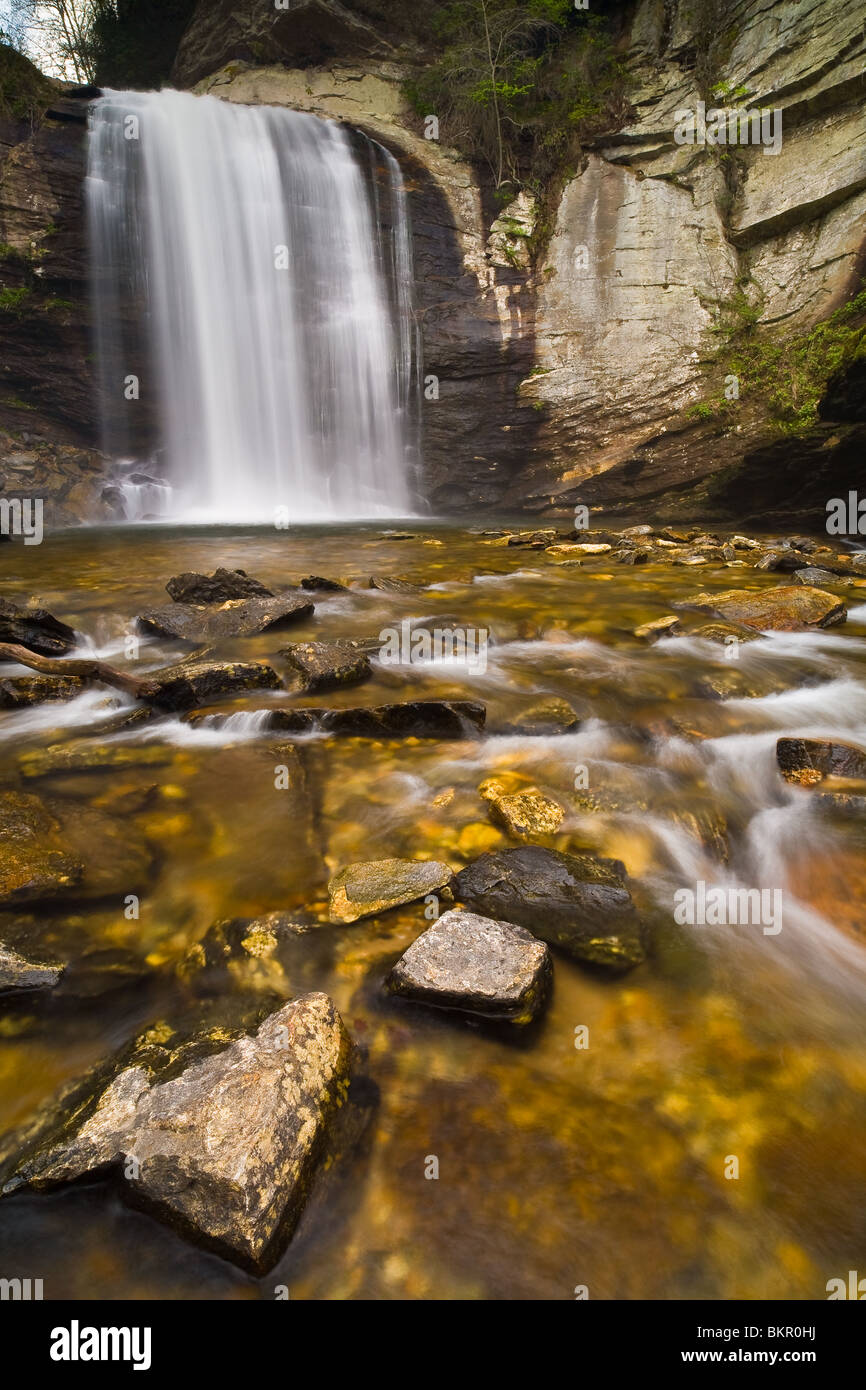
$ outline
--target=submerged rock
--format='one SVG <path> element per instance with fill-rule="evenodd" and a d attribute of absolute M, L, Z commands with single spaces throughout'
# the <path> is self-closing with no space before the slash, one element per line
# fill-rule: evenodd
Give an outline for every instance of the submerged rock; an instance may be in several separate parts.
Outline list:
<path fill-rule="evenodd" d="M 23 607 L 7 599 L 0 599 L 0 642 L 11 643 L 23 646 L 38 654 L 51 657 L 67 655 L 76 644 L 76 631 L 44 609 Z"/>
<path fill-rule="evenodd" d="M 523 790 L 499 794 L 491 789 L 489 793 L 482 793 L 488 802 L 490 819 L 513 835 L 524 839 L 555 834 L 564 817 L 564 808 L 533 786 Z"/>
<path fill-rule="evenodd" d="M 667 636 L 679 635 L 682 630 L 681 621 L 674 615 L 666 615 L 666 616 L 653 620 L 640 626 L 634 630 L 634 637 L 653 643 Z"/>
<path fill-rule="evenodd" d="M 862 780 L 866 780 L 866 752 L 853 745 L 820 739 L 799 739 L 786 737 L 778 740 L 776 746 L 777 761 L 781 772 L 787 782 L 804 786 L 814 785 L 829 777 Z"/>
<path fill-rule="evenodd" d="M 73 854 L 62 840 L 60 823 L 40 798 L 30 794 L 9 790 L 0 793 L 0 905 L 16 905 L 25 902 L 54 899 L 65 895 L 80 882 L 83 871 L 82 861 Z"/>
<path fill-rule="evenodd" d="M 38 962 L 27 958 L 0 943 L 0 996 L 9 996 L 53 989 L 58 983 L 63 973 L 64 968 L 62 964 Z"/>
<path fill-rule="evenodd" d="M 380 576 L 372 576 L 369 581 L 369 588 L 388 593 L 411 595 L 416 595 L 422 592 L 422 586 L 407 580 L 398 577 Z"/>
<path fill-rule="evenodd" d="M 329 914 L 332 922 L 347 924 L 363 918 L 377 915 L 394 907 L 414 902 L 432 893 L 440 896 L 449 886 L 454 875 L 447 864 L 435 861 L 386 859 L 353 864 L 339 871 L 329 882 Z"/>
<path fill-rule="evenodd" d="M 297 644 L 281 649 L 280 653 L 297 676 L 302 690 L 311 692 L 327 690 L 361 683 L 371 676 L 371 668 L 368 655 L 351 641 L 339 642 L 314 642 Z"/>
<path fill-rule="evenodd" d="M 165 587 L 171 598 L 177 603 L 196 605 L 222 604 L 228 601 L 256 597 L 273 597 L 273 592 L 242 570 L 230 570 L 218 567 L 211 576 L 190 571 L 169 579 Z"/>
<path fill-rule="evenodd" d="M 101 742 L 84 738 L 79 738 L 42 748 L 31 749 L 20 755 L 18 766 L 21 776 L 33 780 L 49 776 L 163 765 L 170 762 L 175 753 L 165 745 L 113 742 Z"/>
<path fill-rule="evenodd" d="M 266 662 L 213 662 L 202 661 L 180 663 L 174 666 L 148 673 L 142 695 L 151 703 L 170 710 L 186 710 L 206 703 L 211 700 L 253 689 L 277 689 L 283 684 L 274 669 Z"/>
<path fill-rule="evenodd" d="M 262 597 L 229 601 L 220 605 L 207 606 L 178 603 L 139 616 L 137 622 L 139 627 L 158 636 L 194 643 L 224 638 L 256 635 L 267 630 L 288 626 L 312 615 L 315 607 L 312 603 L 295 595 Z"/>
<path fill-rule="evenodd" d="M 824 628 L 844 622 L 848 616 L 845 603 L 834 595 L 820 589 L 794 585 L 758 590 L 733 590 L 715 594 L 703 593 L 674 606 L 708 612 L 761 631 L 792 631 L 807 627 Z"/>
<path fill-rule="evenodd" d="M 640 923 L 625 881 L 625 870 L 620 863 L 590 854 L 568 855 L 534 845 L 482 855 L 458 874 L 455 884 L 457 898 L 474 909 L 492 917 L 521 925 L 576 959 L 620 974 L 645 959 Z"/>
<path fill-rule="evenodd" d="M 243 1035 L 211 1054 L 191 1061 L 169 1080 L 156 1078 L 144 1057 L 121 1069 L 84 1110 L 79 1124 L 20 1161 L 2 1190 L 45 1189 L 112 1169 L 123 1173 L 129 1198 L 246 1269 L 261 1273 L 275 1262 L 300 1216 L 333 1119 L 347 1099 L 352 1045 L 333 1003 L 325 994 L 311 993 L 293 1001 L 266 1018 L 254 1035 Z"/>
<path fill-rule="evenodd" d="M 453 909 L 438 919 L 407 950 L 388 975 L 385 987 L 393 994 L 446 1009 L 454 1009 L 521 1024 L 533 1021 L 545 1003 L 552 967 L 548 947 L 520 926 Z"/>
<path fill-rule="evenodd" d="M 502 732 L 540 736 L 550 736 L 575 730 L 579 726 L 580 718 L 571 703 L 559 697 L 553 696 L 538 701 L 519 713 L 509 724 L 502 726 Z"/>

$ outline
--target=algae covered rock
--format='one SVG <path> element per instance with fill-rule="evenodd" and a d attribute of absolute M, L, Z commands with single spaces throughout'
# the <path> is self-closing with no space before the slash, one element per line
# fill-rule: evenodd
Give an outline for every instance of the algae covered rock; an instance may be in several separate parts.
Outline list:
<path fill-rule="evenodd" d="M 449 866 L 442 862 L 406 860 L 396 858 L 353 864 L 343 869 L 331 879 L 328 885 L 330 918 L 333 922 L 350 923 L 365 917 L 374 916 L 391 908 L 416 901 L 432 893 L 440 894 L 451 882 L 453 875 Z"/>
<path fill-rule="evenodd" d="M 369 678 L 372 672 L 368 655 L 351 641 L 340 642 L 318 642 L 300 643 L 281 649 L 280 653 L 291 669 L 301 689 L 312 692 L 332 689 L 358 684 Z"/>
<path fill-rule="evenodd" d="M 60 823 L 41 799 L 31 794 L 10 790 L 0 792 L 0 905 L 13 905 L 33 901 L 53 899 L 67 895 L 82 878 L 83 864 L 63 840 Z"/>
<path fill-rule="evenodd" d="M 520 926 L 453 909 L 438 919 L 407 950 L 389 974 L 385 986 L 392 993 L 427 1004 L 527 1024 L 539 1013 L 545 1001 L 552 967 L 548 947 Z"/>

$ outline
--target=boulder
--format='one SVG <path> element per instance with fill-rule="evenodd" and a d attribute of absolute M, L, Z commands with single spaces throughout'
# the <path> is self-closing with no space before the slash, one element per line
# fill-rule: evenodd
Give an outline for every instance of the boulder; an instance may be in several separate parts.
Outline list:
<path fill-rule="evenodd" d="M 178 603 L 138 616 L 137 623 L 141 629 L 159 636 L 196 644 L 217 639 L 256 635 L 267 630 L 284 627 L 310 617 L 315 610 L 312 603 L 293 594 L 227 601 L 221 605 L 195 605 Z"/>
<path fill-rule="evenodd" d="M 435 861 L 400 860 L 396 858 L 352 864 L 339 871 L 328 883 L 330 918 L 332 922 L 347 924 L 365 917 L 375 916 L 392 908 L 414 902 L 431 894 L 441 895 L 448 889 L 453 877 L 452 871 L 447 864 Z"/>
<path fill-rule="evenodd" d="M 300 584 L 301 589 L 308 591 L 337 592 L 347 592 L 346 586 L 336 581 L 320 576 L 309 576 L 301 579 Z"/>
<path fill-rule="evenodd" d="M 297 677 L 300 688 L 306 692 L 322 691 L 361 683 L 371 676 L 370 658 L 353 641 L 339 642 L 318 642 L 300 643 L 281 649 L 280 653 Z"/>
<path fill-rule="evenodd" d="M 273 592 L 241 570 L 218 569 L 211 575 L 188 572 L 171 578 L 166 585 L 166 590 L 175 602 L 192 605 L 220 605 L 229 601 L 257 597 L 273 597 Z"/>
<path fill-rule="evenodd" d="M 410 946 L 388 975 L 385 986 L 391 993 L 426 1004 L 524 1024 L 536 1017 L 545 1003 L 552 970 L 548 947 L 520 926 L 453 909 L 438 919 Z"/>
<path fill-rule="evenodd" d="M 186 710 L 206 703 L 212 700 L 254 689 L 275 689 L 281 686 L 280 678 L 270 665 L 264 662 L 211 662 L 202 661 L 183 663 L 147 674 L 143 694 L 152 703 L 169 710 Z"/>
<path fill-rule="evenodd" d="M 710 613 L 760 631 L 792 631 L 812 627 L 826 628 L 844 622 L 848 616 L 845 603 L 834 595 L 821 589 L 794 585 L 754 590 L 733 590 L 715 594 L 702 593 L 674 606 L 678 608 L 691 608 Z"/>
<path fill-rule="evenodd" d="M 331 1126 L 348 1093 L 352 1045 L 333 1003 L 325 994 L 311 992 L 270 1014 L 254 1034 L 240 1036 L 218 1050 L 195 1058 L 169 1079 L 159 1079 L 149 1058 L 161 1049 L 155 1045 L 117 1073 L 82 1113 L 80 1121 L 17 1162 L 2 1191 L 50 1189 L 66 1182 L 112 1170 L 125 1176 L 128 1196 L 158 1217 L 252 1272 L 263 1273 L 278 1258 L 302 1211 Z"/>
<path fill-rule="evenodd" d="M 477 736 L 483 728 L 485 720 L 485 705 L 474 701 L 433 701 L 408 702 L 374 707 L 361 707 L 345 709 L 308 708 L 274 711 L 274 727 L 290 732 L 320 732 L 333 735 L 391 739 L 409 737 L 423 737 L 450 740 Z"/>
<path fill-rule="evenodd" d="M 23 607 L 7 599 L 0 599 L 0 642 L 21 645 L 40 655 L 54 657 L 67 655 L 77 643 L 75 630 L 56 618 L 46 609 Z"/>
<path fill-rule="evenodd" d="M 569 855 L 536 846 L 484 853 L 456 876 L 455 889 L 458 900 L 487 916 L 521 925 L 576 959 L 618 974 L 630 969 L 646 958 L 639 921 L 620 863 L 590 854 Z"/>
<path fill-rule="evenodd" d="M 828 777 L 860 780 L 866 780 L 866 752 L 853 745 L 820 739 L 798 739 L 785 737 L 778 740 L 776 746 L 777 762 L 783 777 L 790 783 L 805 786 L 815 785 Z"/>
<path fill-rule="evenodd" d="M 64 967 L 60 964 L 38 962 L 25 957 L 0 943 L 0 996 L 6 997 L 53 989 L 60 980 Z"/>

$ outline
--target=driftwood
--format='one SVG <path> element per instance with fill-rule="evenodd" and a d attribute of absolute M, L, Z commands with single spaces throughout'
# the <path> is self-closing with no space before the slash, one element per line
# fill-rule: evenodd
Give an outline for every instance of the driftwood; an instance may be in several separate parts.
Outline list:
<path fill-rule="evenodd" d="M 104 684 L 150 702 L 154 693 L 154 683 L 144 678 L 129 674 L 97 660 L 58 658 L 45 657 L 31 651 L 25 647 L 11 643 L 0 643 L 0 661 L 13 662 L 25 666 L 45 675 L 60 677 L 74 676 Z"/>

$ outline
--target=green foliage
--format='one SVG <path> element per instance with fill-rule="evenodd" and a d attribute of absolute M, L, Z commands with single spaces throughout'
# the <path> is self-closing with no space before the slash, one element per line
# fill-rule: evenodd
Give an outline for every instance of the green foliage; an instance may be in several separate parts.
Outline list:
<path fill-rule="evenodd" d="M 438 54 L 407 86 L 407 94 L 419 116 L 437 115 L 442 139 L 489 167 L 497 190 L 526 186 L 540 192 L 580 148 L 580 138 L 616 123 L 626 110 L 625 70 L 616 53 L 610 27 L 602 13 L 575 10 L 572 0 L 452 0 L 436 11 L 434 22 Z"/>
<path fill-rule="evenodd" d="M 7 288 L 0 291 L 0 312 L 11 314 L 20 317 L 27 307 L 32 292 L 27 286 L 15 288 Z"/>
<path fill-rule="evenodd" d="M 40 120 L 43 112 L 53 94 L 53 86 L 24 55 L 0 41 L 0 117 L 35 124 Z"/>
<path fill-rule="evenodd" d="M 866 354 L 866 287 L 809 331 L 766 338 L 755 327 L 760 312 L 740 295 L 726 305 L 739 311 L 740 319 L 714 364 L 739 379 L 740 399 L 763 399 L 775 428 L 783 434 L 800 434 L 818 422 L 818 407 L 830 376 L 841 367 Z M 722 397 L 717 400 L 700 402 L 686 413 L 692 418 L 733 417 L 738 404 Z"/>

